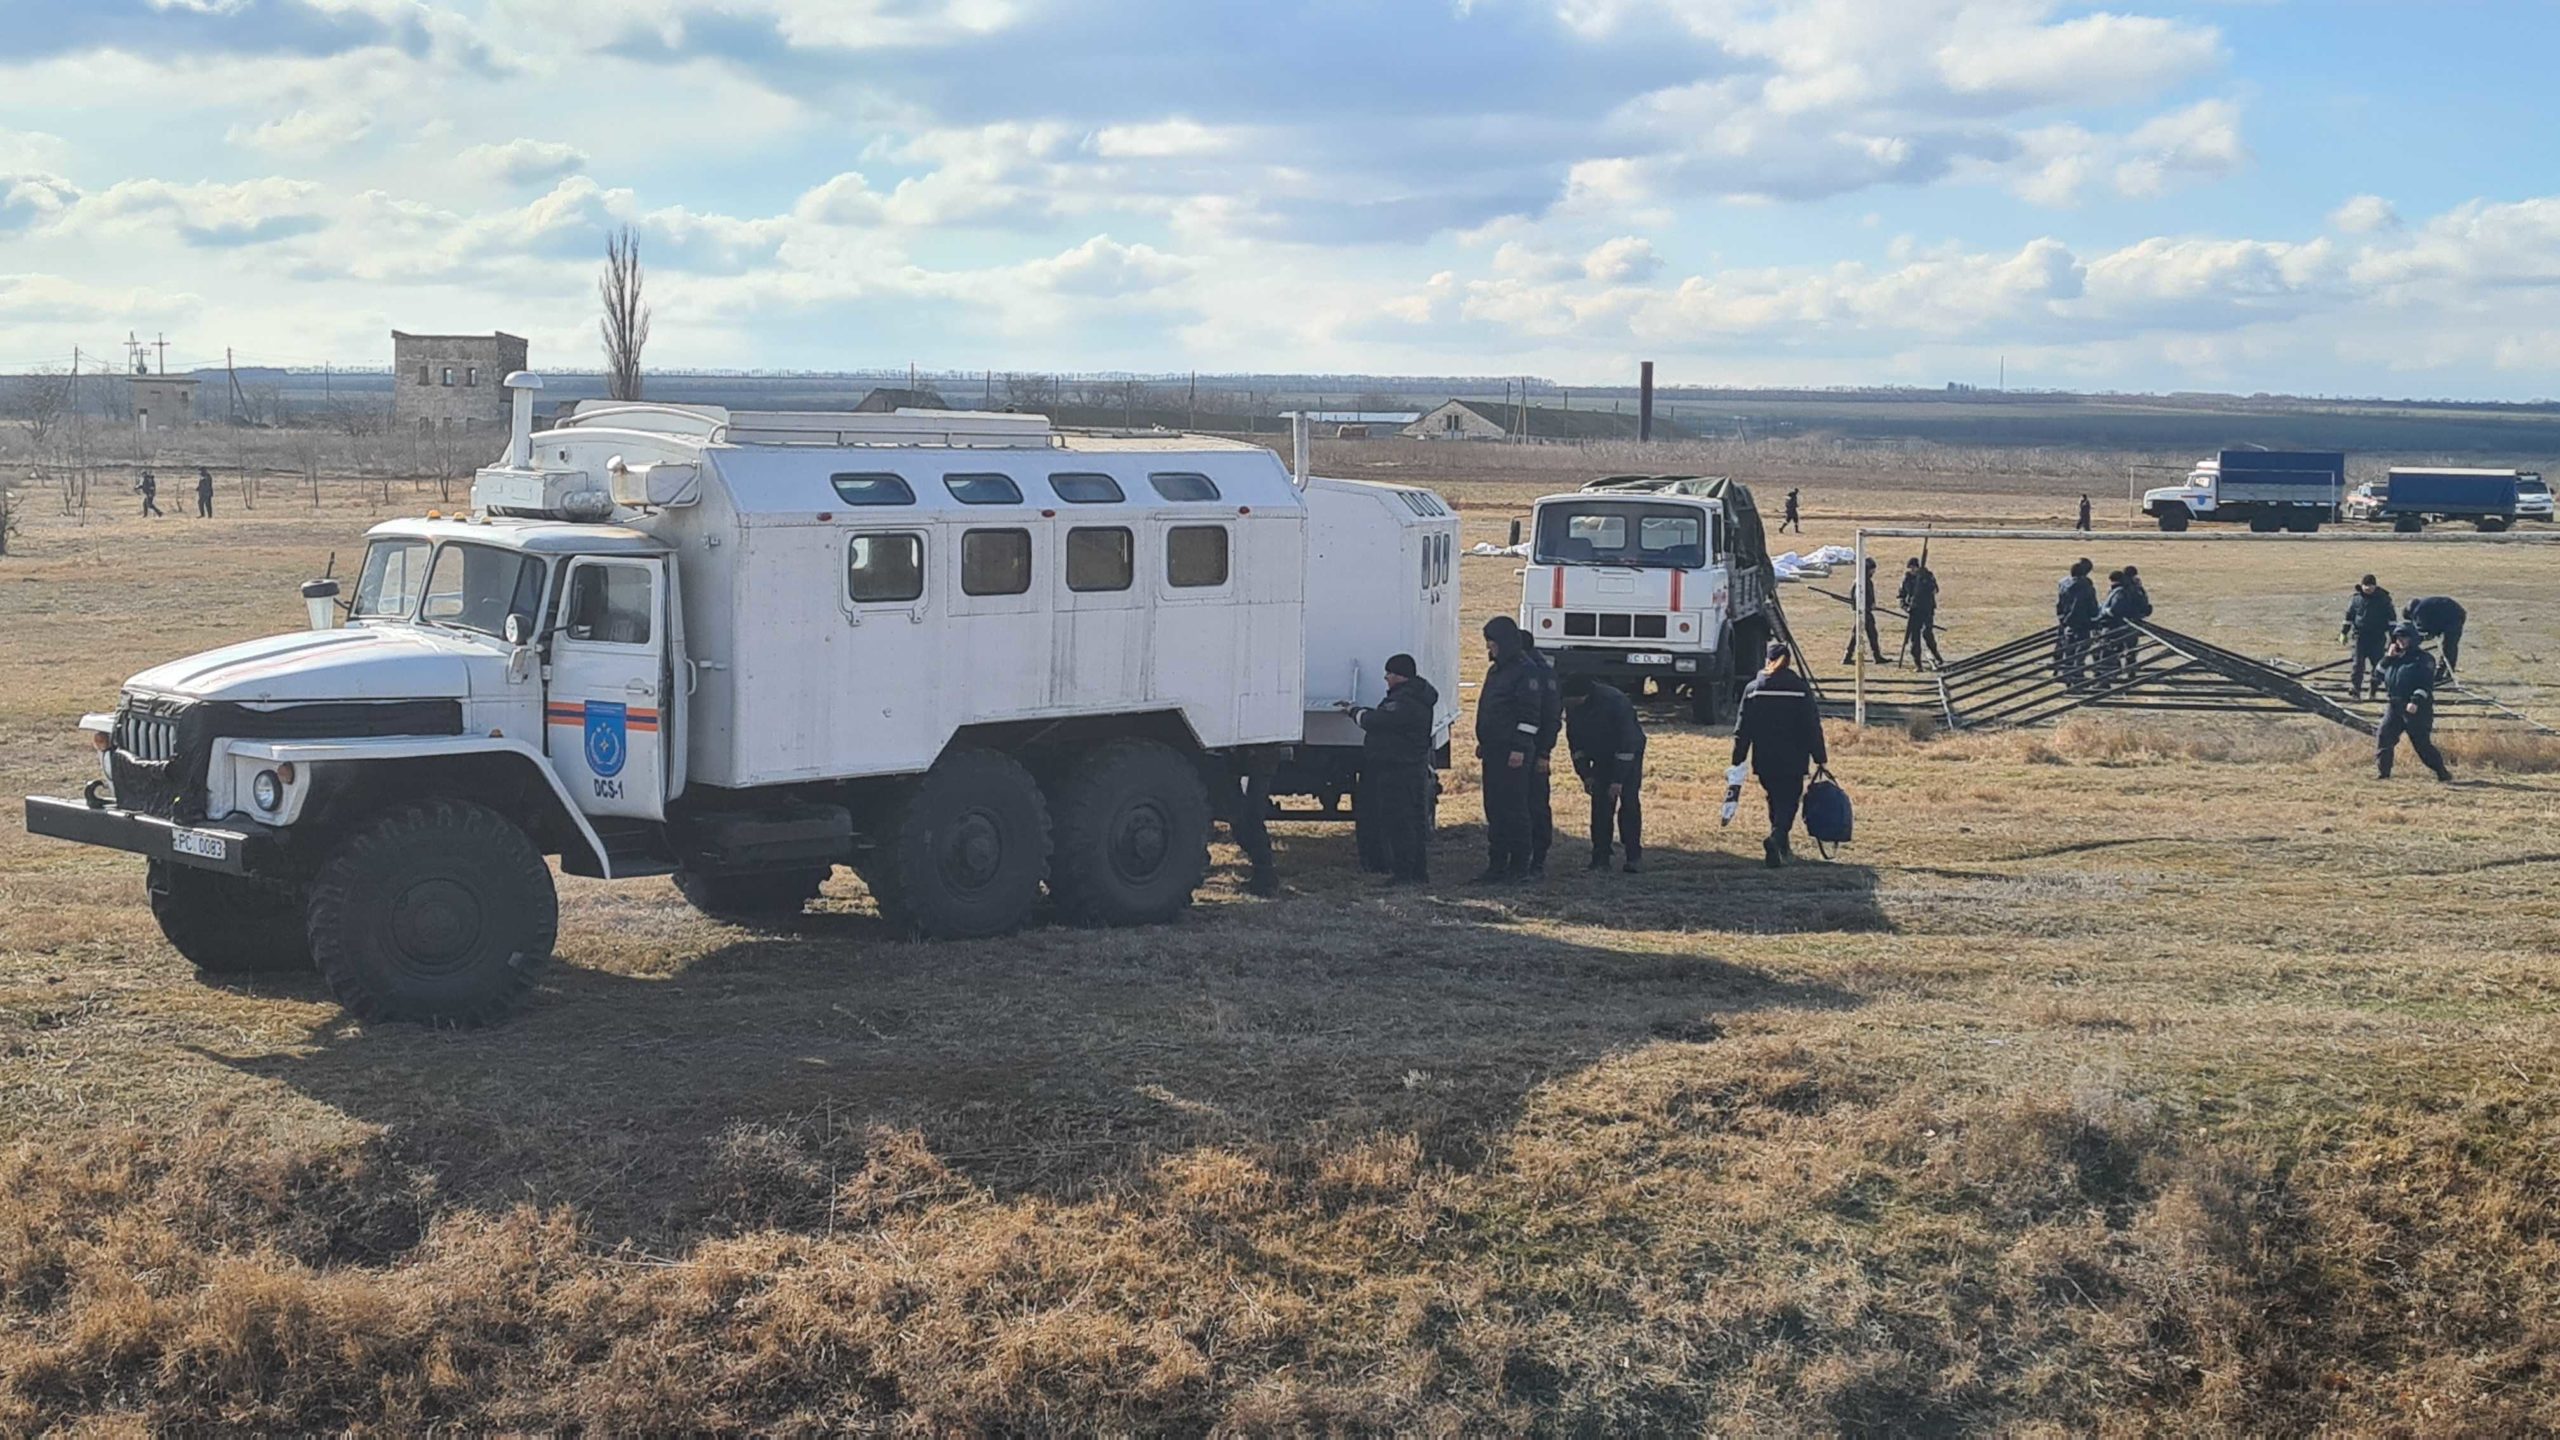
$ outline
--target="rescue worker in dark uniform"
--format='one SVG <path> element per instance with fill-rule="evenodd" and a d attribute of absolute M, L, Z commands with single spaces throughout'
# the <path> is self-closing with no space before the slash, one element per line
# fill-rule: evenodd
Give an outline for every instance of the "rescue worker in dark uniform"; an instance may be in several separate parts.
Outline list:
<path fill-rule="evenodd" d="M 2444 668 L 2449 672 L 2458 672 L 2460 647 L 2467 616 L 2465 608 L 2448 596 L 2431 596 L 2412 600 L 2401 614 L 2404 621 L 2414 625 L 2423 639 L 2440 639 L 2442 647 Z"/>
<path fill-rule="evenodd" d="M 1353 708 L 1350 713 L 1364 731 L 1359 815 L 1373 830 L 1387 873 L 1399 884 L 1427 882 L 1429 769 L 1438 693 L 1428 681 L 1419 678 L 1413 656 L 1399 653 L 1385 661 L 1386 697 L 1375 707 Z"/>
<path fill-rule="evenodd" d="M 2432 739 L 2434 689 L 2438 679 L 2435 659 L 2423 650 L 2418 628 L 2405 622 L 2394 628 L 2382 667 L 2382 686 L 2387 698 L 2386 713 L 2377 734 L 2377 763 L 2380 779 L 2391 779 L 2398 740 L 2405 734 L 2414 753 L 2441 782 L 2449 782 L 2453 776 Z"/>
<path fill-rule="evenodd" d="M 1612 830 L 1623 848 L 1625 873 L 1640 873 L 1642 858 L 1642 815 L 1640 797 L 1646 737 L 1631 700 L 1617 688 L 1579 675 L 1563 684 L 1569 755 L 1591 799 L 1589 870 L 1605 871 L 1611 862 Z"/>
<path fill-rule="evenodd" d="M 2144 621 L 2152 616 L 2154 608 L 2145 583 L 2136 565 L 2128 564 L 2122 569 L 2124 597 L 2116 614 L 2119 621 Z M 2120 636 L 2119 666 L 2128 679 L 2139 671 L 2141 636 L 2129 630 Z"/>
<path fill-rule="evenodd" d="M 2084 493 L 2079 499 L 2076 522 L 2076 530 L 2088 533 L 2092 528 L 2092 506 L 2090 496 Z"/>
<path fill-rule="evenodd" d="M 200 467 L 196 481 L 196 505 L 198 518 L 212 518 L 215 486 L 209 468 Z"/>
<path fill-rule="evenodd" d="M 1511 616 L 1496 616 L 1482 629 L 1491 665 L 1480 687 L 1475 712 L 1476 750 L 1480 759 L 1489 851 L 1489 865 L 1477 883 L 1504 883 L 1528 878 L 1531 853 L 1530 784 L 1535 775 L 1546 692 L 1543 667 L 1529 653 L 1525 636 Z"/>
<path fill-rule="evenodd" d="M 135 491 L 141 496 L 141 516 L 161 516 L 165 513 L 158 507 L 156 500 L 158 488 L 156 478 L 150 470 L 143 470 Z"/>
<path fill-rule="evenodd" d="M 1765 668 L 1744 690 L 1736 722 L 1731 764 L 1739 766 L 1749 761 L 1765 792 L 1771 832 L 1763 844 L 1767 867 L 1778 868 L 1792 858 L 1790 834 L 1800 809 L 1809 772 L 1827 770 L 1827 748 L 1816 703 L 1802 677 L 1793 668 L 1791 652 L 1783 642 L 1769 644 Z"/>
<path fill-rule="evenodd" d="M 1945 663 L 1936 642 L 1934 620 L 1939 600 L 1939 586 L 1933 572 L 1916 556 L 1908 560 L 1898 599 L 1906 617 L 1906 631 L 1895 661 L 1898 666 L 1902 654 L 1908 652 L 1915 669 L 1923 667 L 1922 648 L 1925 643 L 1930 660 L 1941 666 Z"/>
<path fill-rule="evenodd" d="M 1791 488 L 1785 497 L 1782 521 L 1780 528 L 1781 533 L 1791 529 L 1798 534 L 1802 533 L 1800 510 L 1800 489 Z"/>
<path fill-rule="evenodd" d="M 1875 593 L 1877 560 L 1870 556 L 1864 563 L 1864 578 L 1856 587 L 1852 633 L 1843 657 L 1844 666 L 1854 661 L 1857 654 L 1860 623 L 1862 624 L 1872 660 L 1879 665 L 1884 663 L 1876 621 L 1877 598 Z"/>
<path fill-rule="evenodd" d="M 2054 613 L 2057 621 L 2055 674 L 2064 684 L 2079 685 L 2087 682 L 2090 638 L 2099 618 L 2099 598 L 2091 575 L 2095 564 L 2085 556 L 2075 561 L 2065 578 L 2057 585 Z"/>
<path fill-rule="evenodd" d="M 1562 710 L 1561 687 L 1551 661 L 1536 646 L 1534 637 L 1523 631 L 1522 640 L 1527 654 L 1540 671 L 1542 688 L 1538 754 L 1532 768 L 1528 794 L 1531 830 L 1529 878 L 1543 879 L 1554 836 L 1552 800 L 1552 757 L 1562 733 Z"/>
<path fill-rule="evenodd" d="M 2382 690 L 2382 666 L 2397 612 L 2390 592 L 2379 585 L 2375 575 L 2367 573 L 2358 581 L 2345 612 L 2339 638 L 2353 645 L 2350 698 L 2363 698 L 2369 685 L 2372 694 L 2379 696 Z"/>

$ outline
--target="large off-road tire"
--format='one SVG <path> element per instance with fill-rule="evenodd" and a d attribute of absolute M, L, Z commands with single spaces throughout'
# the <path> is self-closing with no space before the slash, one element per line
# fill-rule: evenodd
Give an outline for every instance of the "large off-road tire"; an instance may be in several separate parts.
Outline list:
<path fill-rule="evenodd" d="M 2499 533 L 2507 530 L 2511 523 L 2507 518 L 2494 516 L 2483 516 L 2474 521 L 2475 530 L 2482 533 Z"/>
<path fill-rule="evenodd" d="M 2393 530 L 2397 533 L 2419 533 L 2423 531 L 2425 522 L 2423 517 L 2414 515 L 2400 515 L 2393 518 Z"/>
<path fill-rule="evenodd" d="M 1722 710 L 1721 693 L 1726 683 L 1719 679 L 1704 676 L 1690 684 L 1688 696 L 1692 721 L 1701 726 L 1712 726 L 1719 723 Z"/>
<path fill-rule="evenodd" d="M 147 895 L 153 916 L 170 944 L 203 975 L 214 976 L 309 970 L 313 962 L 299 898 L 289 890 L 242 878 L 154 859 L 148 863 Z"/>
<path fill-rule="evenodd" d="M 1136 925 L 1164 922 L 1189 906 L 1208 869 L 1212 807 L 1195 765 L 1166 745 L 1150 740 L 1122 739 L 1104 743 L 1076 758 L 1059 777 L 1053 799 L 1056 841 L 1049 886 L 1064 916 L 1079 924 Z"/>
<path fill-rule="evenodd" d="M 774 920 L 798 915 L 817 896 L 830 873 L 829 866 L 798 869 L 731 874 L 679 870 L 674 878 L 677 889 L 694 908 L 711 917 L 732 920 Z"/>
<path fill-rule="evenodd" d="M 524 832 L 499 813 L 466 800 L 430 799 L 396 806 L 347 835 L 310 887 L 307 916 L 312 955 L 338 1001 L 360 1018 L 461 1026 L 483 1024 L 509 1009 L 550 956 L 557 934 L 557 901 L 550 868 Z"/>
<path fill-rule="evenodd" d="M 2174 504 L 2163 507 L 2156 513 L 2159 531 L 2174 533 L 2184 532 L 2191 526 L 2192 514 L 2183 504 Z"/>
<path fill-rule="evenodd" d="M 993 936 L 1022 928 L 1038 903 L 1049 866 L 1050 826 L 1046 802 L 1032 774 L 1010 756 L 991 750 L 961 750 L 944 756 L 906 795 L 881 848 L 861 868 L 885 919 L 925 937 L 951 939 Z"/>

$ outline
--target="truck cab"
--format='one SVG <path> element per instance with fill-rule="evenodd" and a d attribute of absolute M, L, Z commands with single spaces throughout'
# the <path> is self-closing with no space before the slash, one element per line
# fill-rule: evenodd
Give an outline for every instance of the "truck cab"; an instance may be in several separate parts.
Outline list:
<path fill-rule="evenodd" d="M 1649 682 L 1663 694 L 1686 694 L 1699 723 L 1713 723 L 1730 712 L 1769 635 L 1772 583 L 1759 518 L 1747 489 L 1720 477 L 1621 477 L 1537 500 L 1532 511 L 1518 622 L 1563 676 L 1590 675 L 1638 695 Z"/>
<path fill-rule="evenodd" d="M 28 797 L 32 833 L 143 854 L 152 909 L 170 943 L 205 973 L 317 967 L 347 1008 L 362 1017 L 475 1024 L 510 1007 L 551 951 L 559 918 L 550 867 L 606 880 L 668 875 L 695 907 L 728 918 L 795 914 L 838 865 L 856 870 L 891 924 L 922 937 L 984 937 L 1020 928 L 1042 910 L 1100 926 L 1162 922 L 1189 905 L 1206 872 L 1212 820 L 1281 775 L 1356 788 L 1362 737 L 1336 705 L 1372 701 L 1387 656 L 1413 652 L 1446 687 L 1433 738 L 1443 752 L 1456 716 L 1455 515 L 1430 491 L 1292 475 L 1268 449 L 1213 437 L 1056 431 L 1039 415 L 732 413 L 712 407 L 605 404 L 533 432 L 534 377 L 518 374 L 508 453 L 477 473 L 469 514 L 395 520 L 373 527 L 354 576 L 304 586 L 309 627 L 170 662 L 132 677 L 115 708 L 80 721 L 102 771 L 81 797 Z"/>

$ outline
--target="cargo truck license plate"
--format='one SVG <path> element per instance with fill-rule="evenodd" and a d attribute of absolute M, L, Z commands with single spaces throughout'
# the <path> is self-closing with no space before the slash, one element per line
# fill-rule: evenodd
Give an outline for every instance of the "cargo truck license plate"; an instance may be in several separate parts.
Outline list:
<path fill-rule="evenodd" d="M 228 859 L 228 839 L 224 836 L 186 829 L 175 829 L 170 833 L 173 852 L 221 862 Z"/>
<path fill-rule="evenodd" d="M 1673 658 L 1670 654 L 1638 652 L 1630 656 L 1631 663 L 1642 665 L 1668 665 L 1672 663 Z"/>

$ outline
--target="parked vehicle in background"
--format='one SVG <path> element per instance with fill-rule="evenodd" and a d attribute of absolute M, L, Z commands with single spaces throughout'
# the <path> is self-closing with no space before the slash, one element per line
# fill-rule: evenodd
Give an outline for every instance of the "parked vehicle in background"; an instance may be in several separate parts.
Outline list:
<path fill-rule="evenodd" d="M 2385 483 L 2377 518 L 2390 523 L 2397 532 L 2416 532 L 2430 522 L 2465 520 L 2481 531 L 2502 531 L 2512 526 L 2520 511 L 2520 474 L 2511 470 L 2431 468 L 2392 468 Z"/>
<path fill-rule="evenodd" d="M 29 831 L 147 856 L 149 904 L 171 944 L 206 974 L 316 966 L 344 1005 L 362 1017 L 473 1024 L 504 1011 L 552 951 L 558 919 L 551 867 L 603 879 L 668 874 L 696 907 L 722 916 L 795 915 L 838 864 L 858 871 L 890 920 L 927 937 L 983 937 L 1018 929 L 1041 907 L 1095 926 L 1160 922 L 1189 904 L 1206 868 L 1215 794 L 1249 771 L 1356 786 L 1362 735 L 1336 704 L 1376 702 L 1389 655 L 1412 652 L 1447 686 L 1431 738 L 1443 757 L 1457 713 L 1456 517 L 1427 490 L 1292 475 L 1268 449 L 1199 435 L 1059 432 L 1041 416 L 948 412 L 735 414 L 713 407 L 607 403 L 535 436 L 532 375 L 517 375 L 507 456 L 477 474 L 471 515 L 397 520 L 373 528 L 342 627 L 332 580 L 303 587 L 312 628 L 173 661 L 128 680 L 116 709 L 80 721 L 104 773 L 79 799 L 28 798 Z"/>
<path fill-rule="evenodd" d="M 2549 523 L 2555 519 L 2555 504 L 2552 490 L 2542 476 L 2535 472 L 2518 472 L 2518 484 L 2517 519 Z"/>
<path fill-rule="evenodd" d="M 2347 494 L 2344 453 L 2236 449 L 2199 461 L 2180 485 L 2147 491 L 2142 508 L 2165 531 L 2183 531 L 2196 522 L 2246 523 L 2253 532 L 2312 532 L 2339 515 Z"/>
<path fill-rule="evenodd" d="M 2381 518 L 2385 487 L 2382 482 L 2365 482 L 2355 487 L 2341 507 L 2342 518 L 2348 521 L 2371 522 Z"/>
<path fill-rule="evenodd" d="M 1762 521 L 1748 488 L 1724 477 L 1628 476 L 1593 481 L 1580 490 L 1535 501 L 1518 621 L 1562 676 L 1587 675 L 1638 695 L 1648 680 L 1664 693 L 1686 693 L 1694 719 L 1708 725 L 1728 717 L 1773 633 L 1773 576 Z"/>

